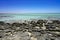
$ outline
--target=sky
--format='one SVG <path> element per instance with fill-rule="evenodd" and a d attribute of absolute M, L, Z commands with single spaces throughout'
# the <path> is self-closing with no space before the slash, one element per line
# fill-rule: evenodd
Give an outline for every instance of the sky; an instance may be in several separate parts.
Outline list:
<path fill-rule="evenodd" d="M 60 13 L 60 0 L 0 0 L 0 13 Z"/>

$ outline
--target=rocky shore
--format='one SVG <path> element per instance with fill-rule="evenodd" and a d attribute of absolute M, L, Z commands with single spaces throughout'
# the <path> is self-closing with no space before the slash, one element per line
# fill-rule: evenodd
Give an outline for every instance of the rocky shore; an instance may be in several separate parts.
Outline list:
<path fill-rule="evenodd" d="M 15 22 L 9 23 L 1 21 L 0 22 L 0 40 L 60 40 L 60 20 L 38 20 L 34 21 L 34 20 L 29 21 L 25 20 L 24 22 L 19 21 L 21 22 Z"/>

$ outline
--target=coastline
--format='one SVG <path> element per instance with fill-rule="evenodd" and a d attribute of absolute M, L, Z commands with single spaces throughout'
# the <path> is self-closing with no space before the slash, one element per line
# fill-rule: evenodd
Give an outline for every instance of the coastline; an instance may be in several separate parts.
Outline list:
<path fill-rule="evenodd" d="M 0 16 L 2 19 L 0 19 L 0 39 L 3 40 L 53 40 L 51 39 L 55 40 L 59 40 L 60 38 L 60 16 L 58 13 L 57 15 L 55 14 L 51 15 L 53 14 L 49 15 L 51 14 L 48 15 L 48 14 L 43 15 L 42 13 L 41 15 L 39 14 L 35 15 L 37 14 L 28 14 L 30 15 L 26 14 L 28 15 L 24 14 L 25 15 L 21 14 L 22 15 L 15 14 L 11 15 L 13 14 L 8 15 L 10 14 L 6 15 L 8 14 L 3 15 L 5 14 L 1 15 Z"/>
<path fill-rule="evenodd" d="M 0 36 L 0 38 L 3 40 L 9 40 L 7 39 L 12 40 L 14 39 L 15 40 L 20 40 L 21 37 L 21 40 L 29 40 L 27 39 L 34 40 L 32 39 L 37 40 L 45 40 L 45 39 L 49 40 L 50 39 L 55 39 L 59 40 L 60 36 L 60 21 L 58 20 L 43 20 L 39 19 L 41 20 L 33 20 L 29 21 L 25 20 L 22 22 L 21 20 L 20 22 L 18 21 L 19 22 L 16 21 L 12 23 L 8 23 L 6 22 L 0 21 L 0 33 L 1 31 Z M 2 32 L 4 34 L 1 34 Z M 46 38 L 46 36 L 47 36 L 47 37 Z M 9 38 L 8 39 L 8 37 L 9 37 Z M 18 38 L 17 39 L 17 37 L 18 37 Z M 47 39 L 47 38 L 48 38 L 49 39 Z"/>

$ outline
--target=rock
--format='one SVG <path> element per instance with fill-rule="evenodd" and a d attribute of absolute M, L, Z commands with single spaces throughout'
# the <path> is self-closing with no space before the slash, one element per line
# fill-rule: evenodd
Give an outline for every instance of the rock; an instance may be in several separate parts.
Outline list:
<path fill-rule="evenodd" d="M 0 25 L 6 24 L 2 21 L 0 21 Z"/>
<path fill-rule="evenodd" d="M 0 30 L 4 30 L 5 29 L 3 25 L 2 27 L 0 24 Z"/>
<path fill-rule="evenodd" d="M 6 24 L 2 24 L 4 25 L 0 25 L 0 30 L 4 30 L 9 28 L 10 26 Z"/>
<path fill-rule="evenodd" d="M 34 28 L 39 29 L 41 28 L 37 26 Z"/>
<path fill-rule="evenodd" d="M 53 24 L 52 21 L 47 22 L 49 21 L 47 20 L 36 20 L 38 21 L 30 20 L 32 21 L 27 21 L 20 23 L 22 22 L 15 22 L 11 24 L 10 23 L 6 23 L 1 21 L 0 24 L 0 39 L 3 40 L 54 40 L 54 38 L 57 40 L 59 40 L 60 34 L 60 30 L 58 29 L 60 29 L 60 25 L 58 19 L 57 21 L 53 21 Z M 54 32 L 54 30 L 56 30 L 57 28 L 57 31 Z M 59 32 L 57 32 L 58 30 Z M 46 30 L 46 28 L 47 28 L 47 29 Z"/>
<path fill-rule="evenodd" d="M 37 40 L 37 38 L 33 37 L 31 37 L 31 40 Z"/>
<path fill-rule="evenodd" d="M 5 37 L 4 33 L 5 35 L 5 32 L 1 30 L 0 31 L 0 38 L 4 38 Z"/>
<path fill-rule="evenodd" d="M 20 27 L 16 27 L 16 29 L 18 32 L 21 28 Z"/>

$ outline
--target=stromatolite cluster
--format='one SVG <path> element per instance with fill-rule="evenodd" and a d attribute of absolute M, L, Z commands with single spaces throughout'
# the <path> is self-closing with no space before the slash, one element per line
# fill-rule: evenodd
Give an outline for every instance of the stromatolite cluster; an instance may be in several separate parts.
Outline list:
<path fill-rule="evenodd" d="M 59 40 L 60 38 L 60 21 L 58 20 L 39 20 L 35 21 L 33 20 L 29 21 L 25 20 L 25 22 L 18 22 L 8 23 L 1 21 L 0 22 L 0 40 Z"/>

